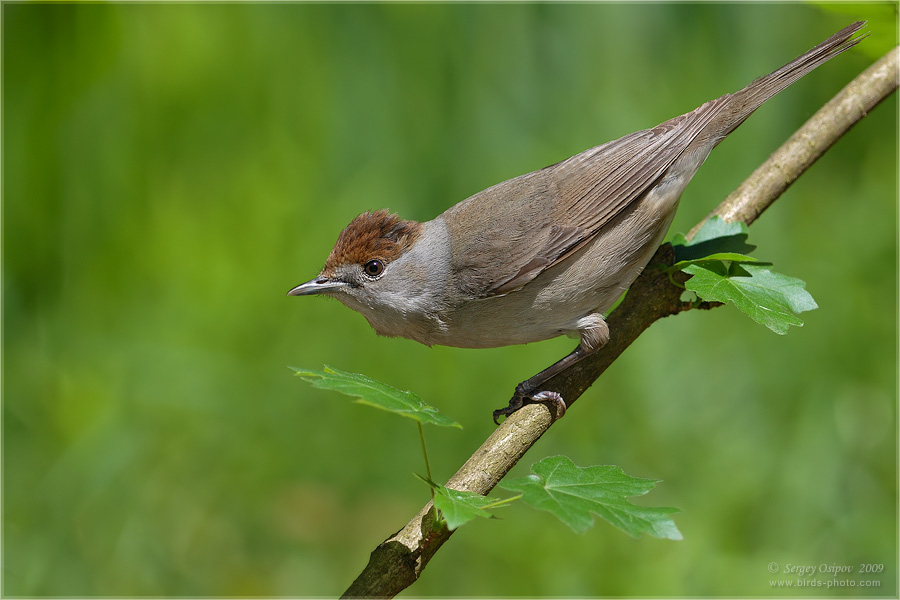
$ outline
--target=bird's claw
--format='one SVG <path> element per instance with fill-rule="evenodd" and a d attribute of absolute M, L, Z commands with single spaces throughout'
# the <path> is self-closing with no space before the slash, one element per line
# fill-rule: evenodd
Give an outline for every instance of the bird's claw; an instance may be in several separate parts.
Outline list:
<path fill-rule="evenodd" d="M 560 393 L 549 391 L 543 391 L 535 392 L 525 389 L 522 383 L 517 387 L 516 392 L 510 401 L 507 407 L 493 411 L 493 419 L 495 424 L 499 425 L 498 419 L 501 415 L 507 417 L 522 408 L 525 404 L 540 403 L 547 405 L 555 419 L 561 418 L 566 413 L 566 404 Z"/>

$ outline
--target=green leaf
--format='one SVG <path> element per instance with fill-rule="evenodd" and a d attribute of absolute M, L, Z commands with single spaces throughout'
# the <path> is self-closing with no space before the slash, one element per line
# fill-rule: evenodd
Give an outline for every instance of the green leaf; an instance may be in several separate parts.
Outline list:
<path fill-rule="evenodd" d="M 803 322 L 796 314 L 817 308 L 817 304 L 805 289 L 805 283 L 801 280 L 783 275 L 770 270 L 771 263 L 758 262 L 744 253 L 755 248 L 746 243 L 748 228 L 741 222 L 728 223 L 717 216 L 707 220 L 693 239 L 689 241 L 680 233 L 673 238 L 677 263 L 668 269 L 670 273 L 680 270 L 693 275 L 685 284 L 686 289 L 694 292 L 703 300 L 713 302 L 731 302 L 757 322 L 780 334 L 786 334 L 790 326 L 802 326 Z"/>
<path fill-rule="evenodd" d="M 356 402 L 378 408 L 428 424 L 463 428 L 460 424 L 438 413 L 437 409 L 427 404 L 410 391 L 403 391 L 361 374 L 344 372 L 326 366 L 320 371 L 299 369 L 292 367 L 296 375 L 311 383 L 314 387 L 333 390 L 357 398 Z"/>
<path fill-rule="evenodd" d="M 687 245 L 697 245 L 701 243 L 712 239 L 742 234 L 749 234 L 749 229 L 743 222 L 739 221 L 730 222 L 723 219 L 719 215 L 714 215 L 703 223 L 701 227 L 695 235 L 690 241 L 678 242 Z M 683 234 L 678 233 L 675 238 L 680 237 L 681 240 L 686 240 Z"/>
<path fill-rule="evenodd" d="M 706 257 L 720 253 L 733 253 L 747 255 L 757 247 L 746 242 L 749 231 L 746 225 L 741 222 L 727 222 L 716 215 L 705 222 L 695 236 L 689 242 L 683 234 L 679 233 L 674 236 L 672 241 L 677 261 L 687 261 Z"/>
<path fill-rule="evenodd" d="M 497 518 L 489 509 L 503 507 L 518 497 L 515 497 L 498 501 L 476 493 L 450 489 L 434 482 L 429 479 L 416 474 L 417 477 L 432 487 L 435 493 L 434 498 L 434 506 L 440 511 L 450 530 L 454 530 L 461 525 L 477 517 L 486 518 Z"/>
<path fill-rule="evenodd" d="M 787 333 L 789 326 L 802 326 L 803 322 L 796 314 L 817 308 L 817 304 L 805 289 L 805 283 L 801 280 L 771 271 L 767 266 L 761 264 L 713 262 L 686 266 L 683 271 L 693 275 L 685 284 L 686 289 L 693 291 L 705 301 L 731 302 L 757 322 L 782 335 Z"/>
<path fill-rule="evenodd" d="M 594 524 L 594 513 L 635 538 L 643 533 L 660 538 L 679 540 L 683 537 L 669 515 L 680 511 L 674 508 L 652 508 L 636 506 L 628 502 L 626 498 L 645 494 L 655 486 L 657 480 L 641 479 L 628 476 L 619 467 L 613 466 L 578 467 L 564 455 L 544 459 L 532 466 L 532 475 L 502 483 L 502 487 L 508 490 L 521 492 L 524 501 L 535 508 L 551 512 L 579 534 L 586 531 Z"/>
<path fill-rule="evenodd" d="M 667 269 L 670 273 L 680 270 L 686 270 L 687 265 L 697 264 L 701 264 L 718 261 L 718 262 L 724 262 L 752 263 L 764 265 L 771 265 L 771 263 L 760 262 L 756 258 L 741 254 L 732 252 L 720 252 L 698 258 L 683 260 L 679 261 Z"/>

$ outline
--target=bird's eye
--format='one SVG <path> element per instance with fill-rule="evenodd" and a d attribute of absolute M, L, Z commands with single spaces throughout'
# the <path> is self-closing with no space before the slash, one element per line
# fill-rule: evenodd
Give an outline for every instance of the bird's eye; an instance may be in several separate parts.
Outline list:
<path fill-rule="evenodd" d="M 384 267 L 384 263 L 380 260 L 374 259 L 367 262 L 363 265 L 363 269 L 366 275 L 370 277 L 376 277 L 382 274 Z"/>

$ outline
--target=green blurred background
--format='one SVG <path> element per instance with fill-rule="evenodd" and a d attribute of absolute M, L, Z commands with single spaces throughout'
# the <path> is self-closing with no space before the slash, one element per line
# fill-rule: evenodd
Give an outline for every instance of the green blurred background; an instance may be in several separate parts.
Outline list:
<path fill-rule="evenodd" d="M 687 231 L 823 103 L 897 41 L 895 5 L 536 4 L 350 5 L 3 4 L 3 591 L 6 596 L 337 595 L 354 579 L 377 544 L 404 524 L 429 497 L 412 473 L 424 471 L 413 423 L 317 390 L 291 375 L 288 365 L 363 372 L 418 394 L 466 426 L 464 430 L 427 430 L 435 478 L 446 480 L 493 428 L 489 411 L 506 403 L 514 384 L 572 349 L 571 339 L 493 350 L 430 349 L 405 340 L 377 338 L 362 318 L 333 301 L 285 297 L 287 289 L 317 274 L 340 229 L 362 210 L 386 207 L 423 221 L 481 189 L 691 109 L 787 62 L 856 18 L 870 19 L 871 37 L 772 100 L 714 152 L 686 193 L 673 230 Z M 563 453 L 579 464 L 618 464 L 631 475 L 665 480 L 641 503 L 676 506 L 684 541 L 634 540 L 603 523 L 578 536 L 548 515 L 514 505 L 501 520 L 467 524 L 437 555 L 409 595 L 675 595 L 784 596 L 792 591 L 772 586 L 768 564 L 884 564 L 873 588 L 796 590 L 798 594 L 897 596 L 897 103 L 894 95 L 849 133 L 751 229 L 759 256 L 805 281 L 821 308 L 805 315 L 806 326 L 780 338 L 729 307 L 666 319 L 649 329 L 512 473 L 521 477 L 541 457 Z"/>

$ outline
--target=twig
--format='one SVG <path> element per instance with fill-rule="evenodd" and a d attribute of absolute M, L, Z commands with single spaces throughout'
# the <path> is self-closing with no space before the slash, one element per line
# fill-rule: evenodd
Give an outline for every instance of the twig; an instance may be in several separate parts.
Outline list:
<path fill-rule="evenodd" d="M 708 216 L 717 215 L 729 221 L 742 221 L 749 225 L 840 137 L 898 87 L 898 59 L 900 48 L 895 48 L 850 83 L 818 112 Z M 672 248 L 667 243 L 659 249 L 644 272 L 632 285 L 622 302 L 607 318 L 612 335 L 608 344 L 599 351 L 548 381 L 544 387 L 562 394 L 569 407 L 643 331 L 658 319 L 691 308 L 680 300 L 682 289 L 672 283 L 663 271 L 652 266 L 674 264 Z M 372 553 L 368 564 L 343 597 L 391 597 L 414 583 L 431 558 L 452 533 L 434 520 L 434 510 L 430 501 L 406 526 L 377 547 Z M 487 495 L 506 474 L 555 421 L 544 404 L 530 404 L 513 414 L 502 423 L 447 483 L 446 487 Z"/>

